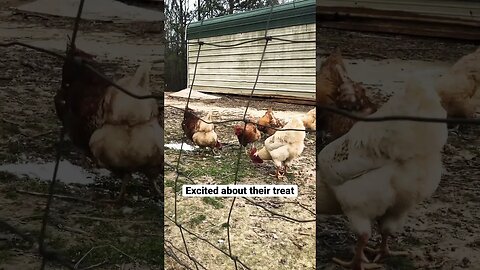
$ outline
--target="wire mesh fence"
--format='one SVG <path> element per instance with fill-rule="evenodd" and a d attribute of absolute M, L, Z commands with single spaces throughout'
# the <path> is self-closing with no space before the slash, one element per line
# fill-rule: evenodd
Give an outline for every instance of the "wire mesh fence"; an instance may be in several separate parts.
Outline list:
<path fill-rule="evenodd" d="M 233 198 L 229 208 L 225 224 L 227 236 L 227 248 L 221 248 L 211 240 L 206 238 L 190 229 L 178 219 L 179 213 L 178 203 L 179 199 L 176 191 L 181 184 L 180 178 L 184 178 L 189 183 L 197 183 L 193 178 L 183 172 L 180 168 L 185 137 L 182 141 L 176 164 L 165 162 L 164 167 L 175 171 L 174 190 L 174 212 L 173 217 L 165 214 L 166 222 L 174 225 L 180 234 L 182 241 L 180 245 L 169 240 L 165 241 L 165 254 L 174 260 L 181 266 L 188 269 L 212 269 L 202 263 L 202 259 L 194 256 L 186 234 L 192 239 L 203 242 L 219 253 L 230 259 L 234 269 L 255 269 L 255 265 L 251 265 L 235 253 L 232 246 L 232 218 L 237 200 L 243 200 L 274 217 L 278 218 L 287 222 L 304 223 L 315 223 L 315 214 L 313 210 L 296 201 L 297 206 L 310 215 L 312 219 L 303 219 L 280 213 L 271 209 L 266 203 L 247 198 Z M 51 249 L 45 245 L 51 206 L 55 195 L 55 185 L 57 181 L 58 168 L 62 154 L 62 146 L 65 133 L 62 127 L 58 141 L 54 169 L 52 179 L 49 185 L 48 196 L 38 240 L 32 238 L 6 222 L 0 220 L 0 227 L 17 235 L 29 242 L 32 246 L 37 247 L 42 258 L 41 269 L 45 269 L 46 261 L 54 261 L 69 269 L 79 269 L 79 263 L 84 259 L 82 258 L 74 264 L 63 256 L 61 251 Z M 199 41 L 192 43 L 199 45 L 196 57 L 196 63 L 198 63 L 202 48 L 206 46 L 225 47 L 234 47 L 249 43 L 264 41 L 263 51 L 258 62 L 258 67 L 253 87 L 247 99 L 247 103 L 243 113 L 243 117 L 218 121 L 206 121 L 199 117 L 201 121 L 218 125 L 241 122 L 248 123 L 254 123 L 246 118 L 261 73 L 263 60 L 270 42 L 278 41 L 294 43 L 314 43 L 316 40 L 291 40 L 268 36 L 268 25 L 264 37 L 229 45 Z M 360 121 L 378 122 L 383 121 L 411 121 L 449 123 L 480 124 L 480 119 L 463 119 L 449 118 L 445 119 L 405 116 L 368 117 L 353 114 L 349 112 L 332 107 L 324 106 L 317 106 L 317 110 L 325 110 Z M 163 100 L 164 95 L 157 95 L 139 96 L 120 86 L 90 65 L 74 58 L 70 55 L 64 55 L 35 46 L 20 42 L 12 42 L 0 43 L 1 47 L 21 46 L 54 56 L 65 61 L 72 61 L 94 72 L 97 76 L 126 94 L 137 99 L 152 99 Z M 81 0 L 76 18 L 70 44 L 74 47 L 85 0 Z M 241 157 L 243 153 L 243 147 L 239 143 L 237 154 L 236 165 L 234 169 L 234 179 L 233 184 L 238 184 L 240 180 L 239 176 Z M 197 66 L 196 64 L 188 98 L 184 109 L 172 106 L 161 106 L 161 108 L 173 108 L 181 112 L 185 112 L 191 100 L 191 94 L 194 87 Z M 299 129 L 283 129 L 285 131 Z M 314 133 L 315 131 L 300 130 Z"/>

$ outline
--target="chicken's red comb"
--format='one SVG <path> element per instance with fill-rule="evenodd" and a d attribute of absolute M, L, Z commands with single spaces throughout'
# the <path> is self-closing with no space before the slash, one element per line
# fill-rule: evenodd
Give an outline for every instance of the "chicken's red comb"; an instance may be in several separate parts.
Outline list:
<path fill-rule="evenodd" d="M 236 125 L 234 128 L 236 136 L 237 135 L 238 136 L 242 134 L 244 127 L 240 125 Z"/>

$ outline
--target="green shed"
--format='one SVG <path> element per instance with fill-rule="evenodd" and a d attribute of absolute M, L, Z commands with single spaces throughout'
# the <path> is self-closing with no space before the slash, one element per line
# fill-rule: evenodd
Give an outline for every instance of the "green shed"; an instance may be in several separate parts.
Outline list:
<path fill-rule="evenodd" d="M 268 25 L 268 36 L 297 41 L 315 41 L 316 26 L 315 7 L 315 0 L 303 0 L 281 5 L 244 12 L 192 23 L 187 29 L 187 40 L 226 45 L 240 43 L 254 39 L 264 37 Z M 272 40 L 268 44 L 254 96 L 288 98 L 306 100 L 315 100 L 315 43 L 294 43 L 286 41 Z M 232 47 L 219 47 L 207 45 L 202 46 L 198 62 L 196 76 L 193 89 L 201 92 L 243 95 L 249 95 L 254 84 L 264 46 L 266 40 L 261 40 Z M 198 44 L 188 44 L 188 76 L 190 85 L 193 76 L 198 49 Z"/>

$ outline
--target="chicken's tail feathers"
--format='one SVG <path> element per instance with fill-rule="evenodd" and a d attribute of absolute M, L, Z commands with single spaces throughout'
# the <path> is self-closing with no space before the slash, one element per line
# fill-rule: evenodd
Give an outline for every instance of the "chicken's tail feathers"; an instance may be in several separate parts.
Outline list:
<path fill-rule="evenodd" d="M 133 78 L 132 79 L 132 83 L 139 86 L 143 88 L 148 88 L 148 86 L 150 82 L 150 73 L 152 68 L 152 64 L 149 62 L 145 61 L 138 67 Z"/>
<path fill-rule="evenodd" d="M 212 122 L 212 118 L 213 112 L 210 110 L 205 118 L 205 121 L 210 122 Z"/>

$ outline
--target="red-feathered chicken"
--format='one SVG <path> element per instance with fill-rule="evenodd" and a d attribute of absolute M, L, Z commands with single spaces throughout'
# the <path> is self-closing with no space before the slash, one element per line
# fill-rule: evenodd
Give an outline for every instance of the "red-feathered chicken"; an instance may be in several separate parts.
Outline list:
<path fill-rule="evenodd" d="M 333 97 L 334 103 L 336 108 L 351 112 L 359 115 L 366 116 L 376 112 L 377 106 L 370 101 L 366 95 L 365 90 L 360 84 L 352 81 L 346 81 L 346 83 L 342 84 L 337 92 Z M 326 125 L 325 129 L 328 134 L 330 141 L 338 138 L 348 132 L 357 121 L 353 119 L 338 114 L 330 113 L 323 119 Z"/>
<path fill-rule="evenodd" d="M 336 92 L 343 82 L 339 72 L 346 73 L 346 69 L 344 64 L 340 50 L 336 49 L 334 52 L 329 55 L 321 65 L 316 75 L 316 103 L 319 105 L 330 106 L 334 106 L 334 101 L 331 96 Z M 319 131 L 325 131 L 327 125 L 325 119 L 328 116 L 329 112 L 319 109 L 319 113 L 317 117 L 318 122 L 317 127 Z"/>
<path fill-rule="evenodd" d="M 188 108 L 187 109 L 184 114 L 184 118 L 182 122 L 182 128 L 187 138 L 197 145 L 203 148 L 208 146 L 213 152 L 215 148 L 216 149 L 221 149 L 222 145 L 218 139 L 218 137 L 214 129 L 216 129 L 212 123 L 212 112 L 209 112 L 203 121 L 196 114 L 192 109 Z"/>
<path fill-rule="evenodd" d="M 250 143 L 253 143 L 257 141 L 261 138 L 261 134 L 257 127 L 255 123 L 250 123 L 253 122 L 250 118 L 250 122 L 246 124 L 246 128 L 244 123 L 235 125 L 234 127 L 235 133 L 239 141 L 239 143 L 245 147 Z"/>
<path fill-rule="evenodd" d="M 353 81 L 348 76 L 339 50 L 330 55 L 322 65 L 320 72 L 317 76 L 317 104 L 334 107 L 357 114 L 366 115 L 373 113 L 377 110 L 377 106 L 371 102 L 367 95 L 364 87 L 359 83 Z M 318 129 L 324 132 L 333 140 L 341 136 L 350 130 L 356 120 L 339 115 L 334 113 L 320 110 Z"/>
<path fill-rule="evenodd" d="M 77 63 L 84 62 L 98 69 L 98 63 L 94 61 L 92 56 L 73 47 L 74 60 L 66 60 L 62 72 L 62 87 L 54 98 L 57 114 L 73 144 L 82 150 L 99 165 L 108 169 L 123 179 L 121 190 L 116 202 L 120 202 L 124 197 L 131 174 L 137 172 L 142 172 L 149 178 L 156 193 L 162 195 L 161 189 L 155 180 L 163 170 L 163 119 L 159 119 L 158 104 L 154 99 L 135 99 L 123 93 L 86 67 Z M 142 65 L 133 76 L 126 76 L 115 83 L 138 95 L 149 95 L 149 65 Z"/>
<path fill-rule="evenodd" d="M 282 122 L 274 116 L 272 108 L 268 108 L 267 112 L 260 118 L 259 119 L 257 123 L 258 124 L 257 128 L 262 132 L 268 135 L 269 136 L 273 135 L 276 131 L 276 129 L 282 128 L 283 126 Z"/>

